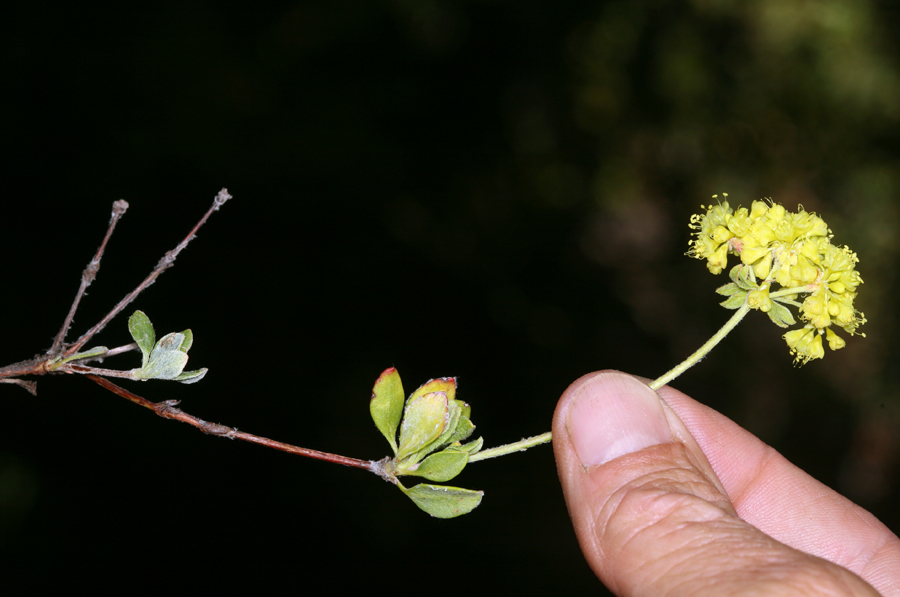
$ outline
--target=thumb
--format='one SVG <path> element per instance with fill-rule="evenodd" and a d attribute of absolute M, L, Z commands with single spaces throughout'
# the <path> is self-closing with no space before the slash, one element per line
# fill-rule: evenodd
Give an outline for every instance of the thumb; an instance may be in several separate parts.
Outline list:
<path fill-rule="evenodd" d="M 554 450 L 565 499 L 583 554 L 598 577 L 617 595 L 790 594 L 807 591 L 811 593 L 877 595 L 868 584 L 841 567 L 781 544 L 739 518 L 723 487 L 696 442 L 673 411 L 643 381 L 618 372 L 606 371 L 580 378 L 564 394 L 557 407 L 553 424 Z"/>

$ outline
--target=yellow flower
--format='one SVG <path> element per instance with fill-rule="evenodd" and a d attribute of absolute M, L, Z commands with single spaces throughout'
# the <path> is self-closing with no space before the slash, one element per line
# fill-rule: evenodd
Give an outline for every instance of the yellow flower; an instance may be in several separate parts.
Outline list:
<path fill-rule="evenodd" d="M 709 207 L 707 212 L 704 216 L 695 215 L 691 217 L 690 227 L 696 230 L 694 233 L 695 239 L 691 241 L 688 255 L 700 259 L 708 259 L 707 267 L 714 274 L 721 273 L 727 261 L 728 244 L 734 234 L 726 227 L 732 216 L 732 211 L 727 201 L 722 203 Z"/>
<path fill-rule="evenodd" d="M 769 296 L 769 291 L 770 285 L 767 283 L 763 283 L 758 290 L 752 291 L 748 293 L 747 301 L 750 307 L 767 313 L 772 307 L 772 302 Z"/>
<path fill-rule="evenodd" d="M 854 335 L 866 321 L 864 314 L 856 310 L 853 304 L 861 278 L 855 267 L 859 257 L 847 247 L 837 247 L 831 244 L 831 231 L 821 217 L 800 207 L 795 214 L 770 200 L 753 202 L 750 208 L 732 209 L 726 200 L 707 208 L 706 214 L 691 216 L 691 227 L 695 230 L 688 255 L 707 260 L 707 267 L 715 275 L 725 270 L 729 253 L 737 255 L 741 263 L 752 267 L 753 276 L 732 273 L 733 284 L 722 288 L 732 288 L 727 307 L 737 309 L 742 295 L 748 307 L 767 313 L 774 322 L 784 328 L 794 321 L 784 304 L 797 305 L 798 295 L 807 295 L 799 309 L 804 328 L 788 332 L 783 336 L 800 364 L 823 357 L 823 335 L 833 351 L 845 346 L 845 341 L 835 334 L 832 327 L 837 326 Z M 744 295 L 734 294 L 743 288 Z"/>
<path fill-rule="evenodd" d="M 847 343 L 829 328 L 826 328 L 826 338 L 828 342 L 830 350 L 837 350 L 844 347 Z"/>
<path fill-rule="evenodd" d="M 823 329 L 831 325 L 830 309 L 827 309 L 828 301 L 824 288 L 808 296 L 804 301 L 801 307 L 801 315 L 809 324 L 818 329 Z"/>
<path fill-rule="evenodd" d="M 734 236 L 741 237 L 745 236 L 750 230 L 754 220 L 750 217 L 746 208 L 740 208 L 733 213 L 727 224 L 728 229 L 732 232 Z"/>
<path fill-rule="evenodd" d="M 824 350 L 822 344 L 821 334 L 812 326 L 808 325 L 801 329 L 788 332 L 783 336 L 795 358 L 795 362 L 804 364 L 811 360 L 822 358 L 824 355 Z"/>
<path fill-rule="evenodd" d="M 798 238 L 803 237 L 827 237 L 830 231 L 825 223 L 820 217 L 815 214 L 811 214 L 800 208 L 798 212 L 794 217 L 793 226 Z"/>

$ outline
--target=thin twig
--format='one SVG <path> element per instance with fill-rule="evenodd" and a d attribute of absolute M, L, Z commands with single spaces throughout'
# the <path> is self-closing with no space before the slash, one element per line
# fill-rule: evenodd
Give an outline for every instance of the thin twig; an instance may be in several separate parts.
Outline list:
<path fill-rule="evenodd" d="M 231 196 L 224 188 L 217 194 L 211 207 L 183 240 L 172 250 L 166 253 L 154 269 L 132 292 L 127 295 L 98 323 L 84 334 L 73 344 L 66 349 L 62 356 L 65 357 L 75 353 L 130 303 L 145 289 L 154 282 L 161 273 L 172 266 L 179 253 L 186 247 L 213 212 L 218 210 Z"/>
<path fill-rule="evenodd" d="M 125 212 L 128 206 L 126 201 L 118 201 L 114 203 L 112 217 L 105 237 L 95 256 L 83 272 L 81 285 L 68 315 L 50 350 L 43 354 L 27 360 L 0 367 L 0 382 L 16 384 L 35 394 L 35 383 L 16 379 L 21 376 L 34 375 L 42 375 L 54 372 L 65 373 L 74 373 L 73 366 L 135 349 L 137 344 L 132 343 L 81 359 L 77 359 L 79 363 L 59 363 L 75 354 L 117 314 L 148 286 L 166 269 L 171 266 L 177 256 L 195 236 L 197 232 L 213 212 L 218 210 L 231 196 L 224 187 L 216 196 L 211 207 L 190 232 L 172 251 L 166 253 L 154 270 L 134 291 L 127 296 L 102 320 L 63 352 L 65 336 L 72 322 L 75 312 L 86 289 L 96 277 L 102 256 L 117 222 Z M 89 367 L 81 367 L 80 373 L 91 372 Z"/>
<path fill-rule="evenodd" d="M 87 366 L 74 363 L 66 363 L 58 369 L 58 371 L 68 373 L 77 373 L 91 376 L 92 375 L 110 377 L 114 377 L 135 380 L 134 374 L 130 371 L 117 370 Z"/>
<path fill-rule="evenodd" d="M 12 378 L 24 375 L 39 375 L 47 372 L 43 370 L 43 366 L 47 361 L 47 357 L 40 356 L 31 359 L 11 364 L 0 368 L 0 378 Z"/>
<path fill-rule="evenodd" d="M 123 388 L 104 378 L 89 374 L 86 377 L 106 389 L 134 403 L 154 411 L 158 416 L 183 422 L 188 424 L 207 434 L 245 441 L 293 454 L 371 471 L 373 470 L 373 462 L 338 455 L 304 448 L 243 432 L 233 428 L 218 424 L 208 422 L 187 413 L 176 407 L 179 401 L 171 400 L 154 403 Z"/>
<path fill-rule="evenodd" d="M 55 355 L 59 352 L 80 302 L 86 290 L 94 280 L 99 270 L 101 260 L 107 244 L 120 218 L 127 211 L 129 204 L 122 199 L 113 203 L 113 210 L 106 234 L 93 259 L 89 262 L 82 275 L 81 284 L 71 307 L 60 330 L 47 354 Z"/>
<path fill-rule="evenodd" d="M 85 363 L 94 360 L 102 359 L 138 349 L 137 343 L 133 342 L 132 343 L 107 350 L 106 352 L 98 356 L 86 358 L 78 362 Z"/>

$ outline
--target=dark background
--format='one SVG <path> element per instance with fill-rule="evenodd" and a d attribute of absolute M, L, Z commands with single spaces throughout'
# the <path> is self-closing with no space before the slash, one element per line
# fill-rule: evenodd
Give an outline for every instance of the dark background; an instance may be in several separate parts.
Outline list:
<path fill-rule="evenodd" d="M 577 376 L 606 367 L 655 378 L 692 352 L 728 318 L 713 290 L 726 281 L 687 256 L 688 220 L 713 193 L 728 192 L 733 206 L 764 197 L 821 214 L 835 232 L 834 242 L 857 250 L 864 282 L 857 303 L 871 322 L 843 350 L 797 369 L 776 327 L 755 313 L 700 365 L 672 384 L 732 418 L 818 478 L 899 529 L 900 400 L 895 307 L 900 171 L 900 78 L 896 4 L 882 1 L 730 2 L 724 0 L 579 2 L 321 0 L 248 5 L 190 2 L 105 7 L 33 2 L 4 18 L 0 38 L 4 158 L 2 192 L 4 265 L 0 358 L 5 365 L 49 348 L 107 223 L 113 200 L 130 202 L 72 330 L 77 337 L 133 288 L 194 224 L 223 185 L 234 195 L 166 274 L 129 308 L 147 311 L 159 334 L 191 327 L 195 335 L 189 368 L 210 367 L 208 377 L 194 386 L 155 381 L 127 386 L 151 400 L 179 399 L 190 414 L 284 441 L 365 459 L 379 459 L 390 450 L 367 415 L 371 386 L 383 368 L 398 367 L 408 392 L 432 377 L 455 375 L 488 447 L 547 431 L 558 396 Z M 36 399 L 15 386 L 0 386 L 0 561 L 4 582 L 38 588 L 261 590 L 276 588 L 338 593 L 386 585 L 398 590 L 458 590 L 476 594 L 596 594 L 600 586 L 580 555 L 566 512 L 549 447 L 472 465 L 452 483 L 487 491 L 480 508 L 452 522 L 428 518 L 395 489 L 367 473 L 203 435 L 185 425 L 164 421 L 80 378 L 41 378 Z M 130 341 L 122 315 L 94 343 L 115 347 Z M 105 363 L 128 370 L 138 363 L 133 353 Z"/>

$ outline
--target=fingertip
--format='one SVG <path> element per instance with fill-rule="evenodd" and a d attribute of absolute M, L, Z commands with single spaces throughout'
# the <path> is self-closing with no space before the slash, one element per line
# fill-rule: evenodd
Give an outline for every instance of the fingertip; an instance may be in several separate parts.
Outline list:
<path fill-rule="evenodd" d="M 583 376 L 568 388 L 559 402 L 554 418 L 554 437 L 568 441 L 582 466 L 587 467 L 599 465 L 621 456 L 655 445 L 672 441 L 673 437 L 661 402 L 655 392 L 638 379 L 620 372 L 608 370 Z"/>

